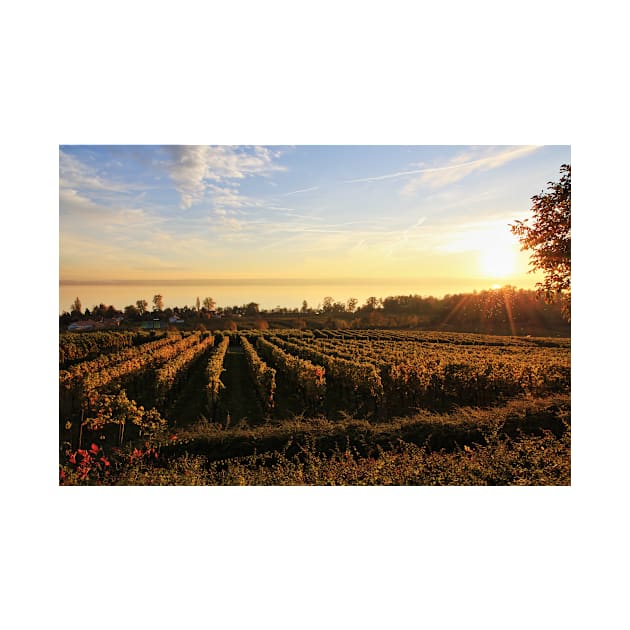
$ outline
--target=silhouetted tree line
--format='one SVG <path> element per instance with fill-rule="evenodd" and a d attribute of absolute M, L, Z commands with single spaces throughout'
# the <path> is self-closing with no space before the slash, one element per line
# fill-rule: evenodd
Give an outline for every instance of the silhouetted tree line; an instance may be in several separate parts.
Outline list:
<path fill-rule="evenodd" d="M 415 295 L 401 295 L 379 298 L 372 296 L 359 307 L 354 297 L 340 303 L 329 297 L 324 298 L 322 308 L 310 309 L 305 300 L 301 309 L 276 308 L 271 310 L 261 310 L 258 304 L 253 302 L 239 306 L 218 307 L 210 310 L 204 306 L 167 308 L 158 312 L 140 309 L 133 304 L 124 308 L 124 317 L 128 323 L 151 319 L 156 316 L 167 317 L 175 315 L 194 326 L 217 317 L 225 321 L 235 317 L 250 318 L 252 322 L 244 321 L 238 327 L 260 325 L 259 318 L 263 314 L 270 325 L 322 328 L 408 328 L 525 335 L 570 334 L 570 325 L 563 316 L 561 302 L 547 303 L 538 291 L 519 289 L 508 285 L 502 288 L 450 295 L 440 298 Z M 60 326 L 80 319 L 110 318 L 122 312 L 102 304 L 92 310 L 65 312 L 60 316 Z M 299 314 L 299 320 L 287 319 L 286 316 Z"/>
<path fill-rule="evenodd" d="M 570 326 L 563 317 L 561 304 L 546 303 L 537 292 L 506 286 L 499 289 L 485 290 L 477 292 L 449 295 L 440 298 L 411 295 L 390 296 L 375 302 L 372 298 L 356 311 L 350 323 L 352 327 L 417 327 L 441 330 L 456 330 L 505 334 L 539 334 L 550 332 L 569 334 Z"/>
<path fill-rule="evenodd" d="M 123 313 L 111 305 L 102 304 L 95 306 L 91 309 L 87 308 L 83 312 L 81 309 L 81 303 L 78 296 L 71 306 L 71 312 L 65 311 L 60 315 L 60 325 L 67 325 L 73 322 L 85 320 L 93 320 L 97 321 L 105 319 L 110 319 L 123 314 Z"/>

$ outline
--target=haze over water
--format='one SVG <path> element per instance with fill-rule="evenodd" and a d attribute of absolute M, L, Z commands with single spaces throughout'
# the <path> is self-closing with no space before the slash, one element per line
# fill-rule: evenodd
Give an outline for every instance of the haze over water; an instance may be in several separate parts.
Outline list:
<path fill-rule="evenodd" d="M 442 279 L 412 281 L 404 279 L 381 280 L 360 279 L 352 281 L 340 282 L 320 280 L 300 283 L 295 281 L 240 282 L 236 283 L 217 282 L 205 284 L 200 283 L 174 284 L 169 282 L 140 284 L 76 284 L 60 286 L 59 312 L 68 311 L 75 298 L 79 296 L 84 310 L 103 303 L 121 309 L 143 298 L 150 304 L 154 295 L 158 293 L 163 296 L 165 307 L 195 306 L 196 298 L 213 297 L 218 307 L 238 306 L 251 302 L 257 302 L 261 309 L 268 310 L 279 307 L 300 308 L 304 299 L 310 308 L 315 308 L 329 295 L 334 301 L 345 302 L 350 298 L 357 298 L 359 307 L 370 297 L 384 298 L 388 296 L 415 294 L 440 297 L 447 293 L 468 292 L 478 289 L 488 289 L 491 285 L 480 286 L 479 281 L 474 279 L 466 279 L 446 285 Z"/>

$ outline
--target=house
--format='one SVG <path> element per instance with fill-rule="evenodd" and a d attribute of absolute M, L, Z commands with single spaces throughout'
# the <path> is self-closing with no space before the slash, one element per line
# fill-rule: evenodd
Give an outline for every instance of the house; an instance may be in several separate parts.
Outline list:
<path fill-rule="evenodd" d="M 141 328 L 144 329 L 160 329 L 165 327 L 163 321 L 162 323 L 159 319 L 155 319 L 151 321 L 145 321 L 141 322 Z"/>
<path fill-rule="evenodd" d="M 72 323 L 68 326 L 68 331 L 73 331 L 77 332 L 95 330 L 101 330 L 116 327 L 120 325 L 120 320 L 115 318 L 113 319 L 102 319 L 98 321 L 92 320 L 92 319 L 80 321 Z"/>
<path fill-rule="evenodd" d="M 116 327 L 120 325 L 120 320 L 116 318 L 108 318 L 95 323 L 95 328 L 100 329 L 105 329 L 112 328 Z"/>
<path fill-rule="evenodd" d="M 79 332 L 93 330 L 94 328 L 94 323 L 90 319 L 85 321 L 73 322 L 68 326 L 67 330 L 71 332 Z"/>

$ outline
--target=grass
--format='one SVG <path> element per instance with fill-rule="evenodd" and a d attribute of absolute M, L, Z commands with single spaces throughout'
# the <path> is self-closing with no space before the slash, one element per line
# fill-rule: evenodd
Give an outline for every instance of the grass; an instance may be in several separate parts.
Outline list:
<path fill-rule="evenodd" d="M 549 430 L 559 437 L 564 431 L 563 417 L 570 412 L 570 399 L 568 395 L 557 395 L 539 399 L 515 399 L 504 405 L 488 409 L 466 407 L 444 414 L 420 411 L 415 415 L 376 424 L 349 416 L 345 420 L 334 421 L 323 417 L 306 419 L 300 416 L 277 423 L 272 422 L 256 427 L 237 427 L 225 431 L 220 425 L 203 423 L 177 433 L 177 440 L 163 447 L 162 453 L 167 457 L 188 453 L 207 457 L 209 461 L 285 449 L 291 454 L 297 453 L 307 442 L 314 444 L 318 451 L 330 453 L 337 448 L 348 446 L 357 449 L 362 455 L 369 456 L 379 447 L 385 449 L 399 441 L 426 446 L 431 450 L 451 450 L 459 446 L 485 443 L 484 433 L 499 428 L 505 436 L 516 437 L 518 433 L 539 434 L 543 430 Z"/>
<path fill-rule="evenodd" d="M 299 417 L 280 423 L 271 422 L 257 427 L 238 426 L 227 429 L 220 425 L 202 421 L 152 445 L 113 453 L 108 468 L 99 467 L 82 479 L 70 465 L 63 466 L 65 484 L 157 485 L 570 485 L 570 400 L 568 395 L 556 395 L 542 399 L 518 399 L 493 409 L 462 408 L 446 414 L 419 412 L 414 416 L 376 424 L 350 417 L 337 421 L 320 418 L 307 419 Z"/>

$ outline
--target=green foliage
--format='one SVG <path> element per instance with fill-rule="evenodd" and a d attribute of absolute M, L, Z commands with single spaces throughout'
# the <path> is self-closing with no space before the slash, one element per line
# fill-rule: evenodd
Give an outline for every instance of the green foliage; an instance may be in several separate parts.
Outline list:
<path fill-rule="evenodd" d="M 117 383 L 131 375 L 149 371 L 158 367 L 179 354 L 187 348 L 198 343 L 200 338 L 196 335 L 190 335 L 183 337 L 178 333 L 166 337 L 160 336 L 155 340 L 137 347 L 127 348 L 119 352 L 108 355 L 101 355 L 96 359 L 76 364 L 65 370 L 60 370 L 59 378 L 60 394 L 78 389 L 81 398 L 85 398 L 90 391 L 102 388 Z"/>
<path fill-rule="evenodd" d="M 369 332 L 360 339 L 349 333 L 326 331 L 326 338 L 308 338 L 291 332 L 269 338 L 272 343 L 289 353 L 324 367 L 328 381 L 335 386 L 335 392 L 342 407 L 352 412 L 375 413 L 380 417 L 406 413 L 415 408 L 421 407 L 444 410 L 456 405 L 476 404 L 485 405 L 520 394 L 541 395 L 556 391 L 567 391 L 570 381 L 570 350 L 566 347 L 542 350 L 536 342 L 470 335 L 435 333 L 407 333 Z"/>
<path fill-rule="evenodd" d="M 100 394 L 95 391 L 90 392 L 89 399 L 89 413 L 82 423 L 83 427 L 94 432 L 105 432 L 109 424 L 119 426 L 118 439 L 118 445 L 122 445 L 124 438 L 124 432 L 127 424 L 135 425 L 138 430 L 138 435 L 154 435 L 164 430 L 167 424 L 156 409 L 145 410 L 145 408 L 127 397 L 127 391 L 123 390 L 114 395 Z"/>
<path fill-rule="evenodd" d="M 260 335 L 256 340 L 256 349 L 266 361 L 294 386 L 300 398 L 306 409 L 314 410 L 319 408 L 326 395 L 326 389 L 325 368 L 320 365 L 312 363 L 310 360 L 296 356 L 285 351 L 277 345 L 277 340 L 273 337 L 269 340 Z"/>
<path fill-rule="evenodd" d="M 513 437 L 503 433 L 500 422 L 489 422 L 482 429 L 483 438 L 478 442 L 456 444 L 450 449 L 434 449 L 428 443 L 420 444 L 400 439 L 385 445 L 377 444 L 368 452 L 348 439 L 323 450 L 316 434 L 321 424 L 314 423 L 315 432 L 306 432 L 302 438 L 291 435 L 281 448 L 207 462 L 207 456 L 186 452 L 169 456 L 167 447 L 145 444 L 143 448 L 129 447 L 101 461 L 99 448 L 93 444 L 90 450 L 70 453 L 68 462 L 60 467 L 60 483 L 64 485 L 338 485 L 570 485 L 571 437 L 569 424 L 564 419 L 565 429 L 558 435 L 548 429 L 532 435 L 520 432 Z M 218 428 L 205 428 L 218 434 L 227 433 Z"/>
<path fill-rule="evenodd" d="M 133 346 L 136 334 L 129 331 L 94 331 L 96 332 L 66 333 L 59 336 L 59 365 L 96 357 L 100 355 L 119 351 L 123 348 Z"/>
<path fill-rule="evenodd" d="M 529 437 L 519 440 L 501 439 L 487 446 L 475 445 L 453 452 L 432 452 L 425 447 L 402 443 L 387 451 L 380 450 L 375 456 L 364 457 L 355 449 L 338 450 L 330 455 L 319 453 L 312 447 L 307 447 L 298 455 L 290 457 L 281 452 L 253 455 L 245 458 L 214 463 L 209 466 L 207 481 L 215 485 L 481 485 L 570 485 L 570 438 L 568 434 L 559 439 L 547 432 L 543 437 Z"/>
<path fill-rule="evenodd" d="M 60 484 L 192 485 L 197 484 L 340 484 L 553 485 L 570 483 L 570 339 L 508 337 L 437 332 L 374 330 L 324 330 L 315 332 L 286 329 L 268 333 L 260 330 L 223 334 L 215 349 L 204 355 L 213 337 L 197 333 L 177 334 L 84 361 L 60 371 L 60 405 L 66 395 L 76 395 L 80 406 L 60 418 L 62 437 Z M 172 435 L 166 436 L 167 420 L 153 406 L 156 393 L 174 397 L 175 407 L 186 384 L 184 401 L 208 400 L 213 417 L 192 427 L 182 426 L 200 416 L 170 418 Z M 227 368 L 227 397 L 252 401 L 258 395 L 266 404 L 267 415 L 255 417 L 230 403 L 225 409 L 228 419 L 219 422 L 214 412 L 223 384 L 220 377 Z M 237 346 L 224 361 L 230 342 Z M 297 403 L 295 409 L 286 404 L 289 397 Z M 209 359 L 194 363 L 201 354 Z M 326 414 L 307 419 L 308 414 Z"/>
<path fill-rule="evenodd" d="M 202 333 L 199 343 L 183 350 L 156 370 L 155 379 L 156 399 L 159 405 L 163 405 L 173 390 L 185 379 L 189 369 L 194 362 L 206 352 L 209 347 L 213 345 L 215 337 Z"/>
<path fill-rule="evenodd" d="M 288 449 L 290 454 L 295 454 L 308 443 L 315 444 L 319 452 L 331 454 L 338 447 L 347 446 L 357 449 L 365 456 L 373 456 L 376 448 L 388 449 L 401 441 L 427 447 L 432 450 L 453 450 L 460 446 L 486 443 L 486 439 L 498 426 L 503 437 L 517 438 L 521 434 L 540 435 L 545 429 L 559 436 L 566 430 L 565 417 L 570 411 L 570 398 L 564 394 L 541 399 L 517 399 L 499 407 L 484 409 L 465 407 L 446 413 L 420 411 L 410 416 L 377 423 L 349 416 L 335 421 L 322 417 L 306 419 L 298 417 L 246 429 L 222 430 L 219 425 L 212 424 L 179 430 L 177 439 L 164 447 L 166 455 L 174 457 L 187 453 L 206 456 L 211 461 L 252 455 L 256 452 L 270 452 Z"/>
<path fill-rule="evenodd" d="M 241 336 L 240 341 L 249 369 L 250 374 L 254 382 L 265 412 L 269 413 L 273 408 L 275 404 L 276 380 L 276 370 L 268 366 L 259 356 L 255 349 L 246 337 Z"/>
<path fill-rule="evenodd" d="M 220 391 L 225 387 L 221 380 L 221 376 L 224 370 L 223 365 L 224 360 L 230 340 L 230 336 L 224 336 L 219 344 L 213 350 L 209 358 L 206 368 L 206 377 L 207 385 L 206 394 L 209 407 L 213 413 L 219 397 Z"/>

